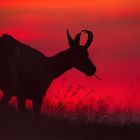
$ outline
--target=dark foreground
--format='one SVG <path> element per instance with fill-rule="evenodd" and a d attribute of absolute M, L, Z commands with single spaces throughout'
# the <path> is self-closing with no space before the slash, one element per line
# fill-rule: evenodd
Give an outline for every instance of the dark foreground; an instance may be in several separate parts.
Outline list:
<path fill-rule="evenodd" d="M 88 124 L 88 125 L 81 122 L 68 122 L 67 120 L 55 118 L 47 117 L 42 117 L 42 120 L 38 121 L 34 119 L 31 112 L 29 111 L 27 115 L 23 117 L 21 116 L 15 108 L 9 107 L 4 113 L 0 113 L 0 140 L 140 140 L 140 126 L 132 125 L 119 126 L 115 125 L 109 126 L 101 124 Z"/>

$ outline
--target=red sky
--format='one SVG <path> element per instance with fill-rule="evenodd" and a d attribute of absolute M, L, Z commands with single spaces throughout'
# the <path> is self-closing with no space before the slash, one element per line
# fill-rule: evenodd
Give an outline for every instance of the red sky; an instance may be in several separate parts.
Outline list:
<path fill-rule="evenodd" d="M 73 70 L 66 73 L 60 78 L 54 81 L 53 85 L 59 85 L 56 87 L 62 87 L 65 85 L 61 83 L 66 82 L 65 87 L 70 83 L 78 84 L 82 84 L 88 89 L 95 88 L 97 94 L 101 93 L 120 94 L 125 93 L 129 89 L 134 86 L 137 93 L 140 91 L 139 85 L 140 81 L 140 14 L 140 4 L 139 0 L 76 0 L 29 0 L 7 0 L 0 2 L 0 34 L 8 33 L 23 42 L 30 45 L 35 48 L 42 51 L 46 55 L 50 56 L 56 54 L 56 53 L 68 48 L 68 45 L 66 35 L 66 30 L 68 27 L 73 36 L 78 32 L 83 29 L 88 29 L 93 31 L 95 36 L 93 43 L 90 48 L 89 51 L 91 59 L 93 60 L 97 67 L 97 73 L 102 79 L 102 81 L 98 81 L 94 76 L 89 78 L 77 71 Z"/>

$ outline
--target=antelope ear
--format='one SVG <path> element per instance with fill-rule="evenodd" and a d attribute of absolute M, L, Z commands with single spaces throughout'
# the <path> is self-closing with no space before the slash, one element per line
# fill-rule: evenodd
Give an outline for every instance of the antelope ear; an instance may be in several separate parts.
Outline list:
<path fill-rule="evenodd" d="M 75 42 L 74 41 L 69 33 L 68 29 L 67 28 L 67 34 L 68 40 L 70 47 L 71 48 L 75 46 Z"/>

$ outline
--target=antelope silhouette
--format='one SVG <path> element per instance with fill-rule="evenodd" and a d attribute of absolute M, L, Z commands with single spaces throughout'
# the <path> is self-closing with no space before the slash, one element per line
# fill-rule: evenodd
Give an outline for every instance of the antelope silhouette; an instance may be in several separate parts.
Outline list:
<path fill-rule="evenodd" d="M 25 99 L 31 99 L 33 103 L 33 111 L 36 116 L 40 116 L 41 105 L 43 100 L 43 97 L 47 90 L 51 82 L 59 76 L 68 70 L 74 67 L 84 73 L 88 76 L 92 76 L 96 72 L 96 68 L 88 57 L 88 53 L 87 49 L 88 49 L 93 39 L 93 35 L 91 31 L 83 30 L 75 36 L 73 40 L 67 29 L 67 35 L 70 48 L 55 55 L 56 56 L 48 57 L 44 56 L 42 53 L 35 49 L 18 41 L 12 37 L 6 34 L 2 35 L 0 39 L 0 88 L 4 93 L 0 103 L 0 108 L 3 108 L 7 106 L 9 101 L 12 96 L 17 96 L 17 102 L 20 112 L 25 112 Z M 80 37 L 82 32 L 86 33 L 88 36 L 87 42 L 82 47 L 80 44 Z"/>

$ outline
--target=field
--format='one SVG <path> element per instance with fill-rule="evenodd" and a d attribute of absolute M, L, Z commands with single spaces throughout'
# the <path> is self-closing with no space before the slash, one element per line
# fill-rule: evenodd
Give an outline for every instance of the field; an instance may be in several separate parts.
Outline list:
<path fill-rule="evenodd" d="M 115 105 L 113 97 L 109 96 L 95 96 L 95 90 L 91 90 L 85 94 L 82 86 L 78 86 L 76 89 L 72 89 L 72 86 L 69 86 L 65 92 L 65 94 L 61 94 L 60 91 L 50 91 L 48 96 L 44 97 L 44 102 L 42 110 L 42 116 L 40 121 L 35 119 L 31 110 L 31 101 L 27 101 L 26 106 L 27 104 L 27 113 L 24 117 L 19 113 L 16 107 L 16 100 L 17 99 L 13 98 L 6 110 L 0 112 L 0 140 L 91 140 L 135 140 L 140 139 L 140 112 L 134 109 L 132 101 L 130 101 L 135 99 L 131 97 L 131 100 L 127 98 L 125 105 L 120 104 Z"/>
<path fill-rule="evenodd" d="M 42 114 L 42 119 L 37 121 L 33 118 L 32 114 L 29 110 L 27 114 L 27 115 L 23 117 L 19 113 L 14 107 L 8 107 L 8 108 L 4 113 L 0 114 L 0 140 L 124 140 L 135 140 L 140 139 L 140 126 L 138 125 L 130 124 L 126 125 L 113 124 L 115 125 L 109 125 L 97 122 L 95 122 L 91 124 L 87 124 L 81 121 L 75 121 L 73 122 L 63 118 L 63 119 L 59 117 L 51 117 L 43 116 Z"/>

